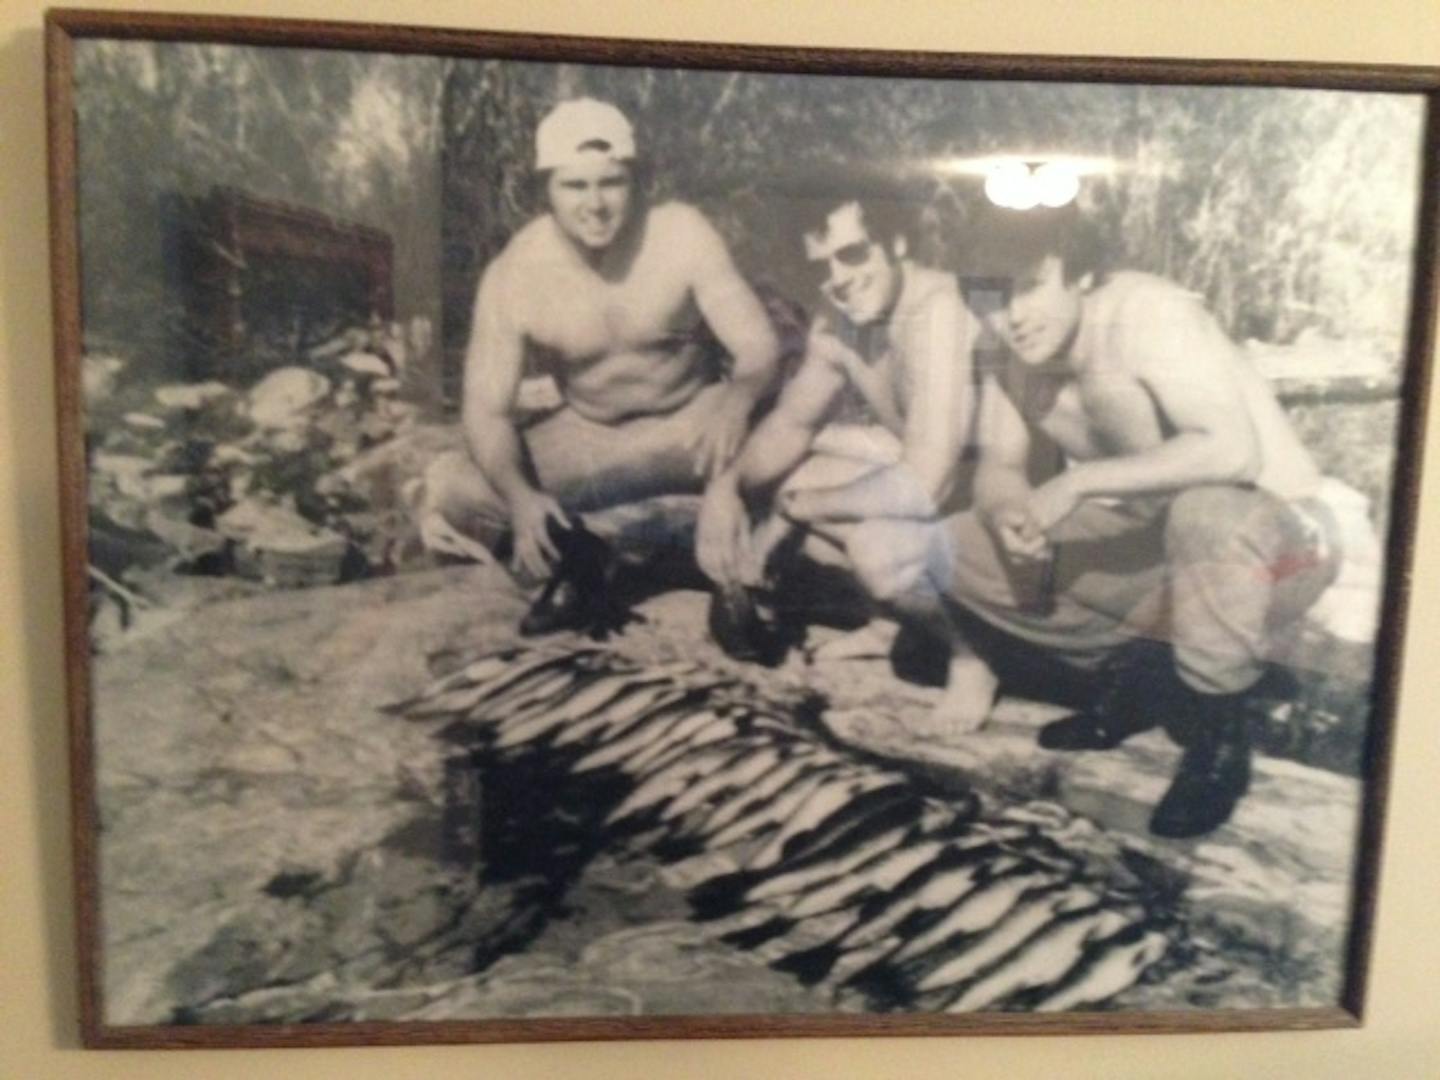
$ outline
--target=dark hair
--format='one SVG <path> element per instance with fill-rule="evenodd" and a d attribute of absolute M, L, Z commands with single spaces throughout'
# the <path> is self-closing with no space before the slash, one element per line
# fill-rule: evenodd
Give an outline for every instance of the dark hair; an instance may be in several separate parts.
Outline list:
<path fill-rule="evenodd" d="M 1098 227 L 1072 204 L 1061 208 L 1037 207 L 1019 211 L 991 205 L 985 207 L 966 231 L 962 241 L 961 270 L 964 277 L 1012 279 L 1033 268 L 1049 255 L 1060 258 L 1065 282 L 1070 284 L 1088 272 L 1102 278 L 1107 268 L 1107 251 Z"/>
<path fill-rule="evenodd" d="M 825 233 L 830 215 L 839 208 L 854 202 L 859 206 L 863 222 L 871 239 L 888 246 L 901 237 L 913 242 L 924 200 L 915 186 L 898 177 L 862 166 L 836 164 L 781 179 L 771 190 L 786 206 L 787 217 L 801 236 Z"/>

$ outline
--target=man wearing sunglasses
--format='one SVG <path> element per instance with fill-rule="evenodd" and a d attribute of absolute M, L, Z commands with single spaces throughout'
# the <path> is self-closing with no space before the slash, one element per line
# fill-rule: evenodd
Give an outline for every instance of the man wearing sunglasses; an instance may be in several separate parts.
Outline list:
<path fill-rule="evenodd" d="M 535 167 L 547 210 L 519 231 L 485 271 L 478 287 L 465 363 L 463 423 L 469 450 L 441 456 L 427 471 L 420 508 L 421 533 L 430 548 L 485 559 L 504 542 L 512 546 L 512 567 L 521 582 L 537 582 L 555 569 L 575 514 L 660 495 L 701 491 L 712 476 L 730 463 L 748 431 L 753 411 L 774 382 L 779 346 L 765 309 L 737 270 L 722 239 L 698 209 L 677 202 L 649 205 L 637 181 L 636 143 L 630 121 L 612 104 L 582 97 L 556 105 L 537 128 Z M 553 377 L 562 405 L 539 419 L 526 419 L 519 400 L 523 375 L 544 373 Z M 539 631 L 566 627 L 566 601 L 547 590 L 521 627 Z M 717 350 L 729 355 L 728 378 L 718 379 Z M 585 597 L 570 596 L 577 610 Z"/>
<path fill-rule="evenodd" d="M 831 198 L 816 198 L 814 188 L 802 192 L 810 216 L 802 222 L 803 255 L 814 276 L 823 308 L 813 320 L 803 361 L 771 412 L 758 424 L 733 468 L 719 476 L 700 516 L 698 553 L 702 568 L 724 588 L 761 587 L 770 569 L 766 564 L 784 537 L 800 529 L 812 551 L 827 545 L 838 553 L 881 610 L 944 645 L 948 655 L 947 688 L 929 721 L 914 723 L 914 735 L 950 735 L 979 727 L 993 702 L 996 684 L 988 666 L 975 658 L 943 608 L 931 579 L 945 521 L 969 502 L 967 447 L 975 404 L 972 365 L 979 329 L 952 275 L 920 265 L 910 257 L 912 207 L 894 184 L 860 182 Z M 869 423 L 843 423 L 848 403 L 864 417 Z"/>

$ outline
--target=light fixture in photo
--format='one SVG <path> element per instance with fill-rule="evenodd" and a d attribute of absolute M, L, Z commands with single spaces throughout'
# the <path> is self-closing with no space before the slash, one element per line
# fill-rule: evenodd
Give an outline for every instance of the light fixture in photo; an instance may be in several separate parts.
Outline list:
<path fill-rule="evenodd" d="M 993 204 L 1022 211 L 1039 206 L 1056 207 L 1067 205 L 1078 196 L 1082 176 L 1111 173 L 1114 165 L 1110 160 L 1046 154 L 1019 154 L 1010 156 L 954 160 L 944 164 L 945 172 L 983 177 L 985 194 Z"/>

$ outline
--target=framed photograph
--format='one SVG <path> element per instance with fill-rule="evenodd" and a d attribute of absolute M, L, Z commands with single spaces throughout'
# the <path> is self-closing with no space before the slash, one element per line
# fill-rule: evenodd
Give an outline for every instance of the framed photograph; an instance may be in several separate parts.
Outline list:
<path fill-rule="evenodd" d="M 105 1048 L 729 1036 L 1180 1031 L 1354 1026 L 1362 1021 L 1435 316 L 1440 70 L 1326 65 L 888 53 L 570 39 L 380 26 L 57 10 L 47 17 L 53 253 L 84 1041 Z"/>

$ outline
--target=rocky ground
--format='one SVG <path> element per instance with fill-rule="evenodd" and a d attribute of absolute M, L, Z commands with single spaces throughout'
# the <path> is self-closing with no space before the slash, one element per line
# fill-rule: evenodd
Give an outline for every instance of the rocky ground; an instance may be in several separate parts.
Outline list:
<path fill-rule="evenodd" d="M 459 443 L 455 426 L 424 424 L 409 373 L 431 347 L 426 325 L 354 327 L 244 387 L 213 383 L 149 386 L 136 364 L 93 353 L 84 365 L 90 444 L 92 625 L 105 1019 L 116 1024 L 722 1012 L 798 1012 L 873 1007 L 873 1002 L 804 986 L 690 921 L 685 882 L 651 852 L 567 834 L 531 863 L 497 856 L 508 823 L 503 782 L 478 774 L 464 748 L 379 711 L 467 653 L 507 641 L 524 605 L 497 570 L 435 564 L 420 548 L 407 489 L 434 455 Z M 1037 750 L 1033 732 L 1056 708 L 1007 695 L 980 736 L 915 738 L 905 721 L 927 709 L 938 691 L 896 679 L 885 655 L 819 660 L 854 615 L 840 598 L 777 669 L 732 665 L 705 637 L 705 595 L 647 581 L 639 619 L 608 646 L 632 660 L 695 659 L 734 672 L 777 701 L 817 701 L 820 723 L 855 754 L 901 767 L 936 794 L 980 795 L 986 816 L 1027 815 L 1059 832 L 1099 870 L 1174 918 L 1170 958 L 1114 1004 L 1155 1008 L 1330 1005 L 1341 983 L 1366 719 L 1369 651 L 1307 626 L 1282 659 L 1301 677 L 1298 702 L 1277 706 L 1260 730 L 1255 785 L 1230 824 L 1200 842 L 1158 844 L 1145 833 L 1145 817 L 1172 773 L 1178 751 L 1156 732 L 1109 754 L 1055 755 Z M 1387 387 L 1366 387 L 1336 461 L 1374 465 L 1354 478 L 1383 519 L 1389 459 L 1370 445 L 1394 405 Z M 685 539 L 694 507 L 681 498 L 613 512 L 591 525 L 623 550 Z M 1313 405 L 1293 405 L 1299 426 L 1325 427 L 1333 418 L 1331 379 Z M 809 595 L 832 597 L 822 580 Z"/>
<path fill-rule="evenodd" d="M 434 730 L 383 715 L 377 706 L 413 694 L 439 662 L 503 640 L 522 608 L 491 570 L 460 566 L 340 586 L 276 592 L 234 581 L 180 618 L 154 620 L 97 659 L 94 668 L 105 1016 L 113 1024 L 701 1012 L 791 1012 L 856 1008 L 862 1003 L 810 988 L 711 937 L 688 919 L 682 886 L 645 852 L 574 842 L 563 856 L 487 874 L 486 820 L 495 794 Z M 1036 751 L 1031 732 L 1049 708 L 1007 699 L 986 733 L 963 740 L 918 742 L 904 733 L 903 717 L 928 703 L 935 691 L 897 681 L 881 659 L 811 666 L 798 651 L 778 670 L 743 669 L 745 677 L 780 699 L 823 690 L 826 723 L 861 752 L 903 761 L 923 785 L 980 791 L 989 815 L 1032 807 L 1066 822 L 1073 842 L 1174 909 L 1187 933 L 1166 967 L 1119 1003 L 1157 1007 L 1332 1004 L 1339 987 L 1360 783 L 1333 771 L 1272 757 L 1259 760 L 1255 787 L 1230 825 L 1198 843 L 1160 845 L 1143 836 L 1144 811 L 1160 791 L 1176 755 L 1161 736 L 1144 736 L 1119 753 L 1061 756 Z M 681 590 L 654 597 L 612 647 L 634 658 L 691 657 L 728 664 L 702 637 L 704 595 Z M 815 629 L 811 645 L 837 632 Z"/>

